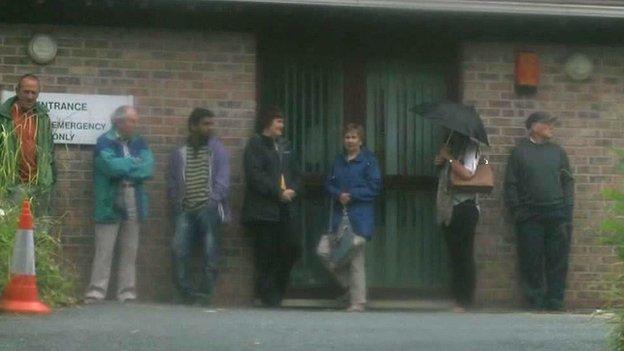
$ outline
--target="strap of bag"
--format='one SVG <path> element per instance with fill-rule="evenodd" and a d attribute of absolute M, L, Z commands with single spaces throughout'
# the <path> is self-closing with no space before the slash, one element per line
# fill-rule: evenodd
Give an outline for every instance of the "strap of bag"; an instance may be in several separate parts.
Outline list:
<path fill-rule="evenodd" d="M 333 218 L 334 201 L 330 195 L 329 197 L 330 206 L 329 215 L 329 219 L 327 233 L 331 233 L 332 228 Z"/>

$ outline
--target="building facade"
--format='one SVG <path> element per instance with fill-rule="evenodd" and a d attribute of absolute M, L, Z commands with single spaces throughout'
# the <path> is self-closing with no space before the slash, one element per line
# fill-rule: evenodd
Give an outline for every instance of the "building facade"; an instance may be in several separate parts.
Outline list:
<path fill-rule="evenodd" d="M 313 248 L 326 223 L 326 205 L 319 183 L 340 146 L 340 127 L 349 120 L 366 124 L 368 146 L 376 152 L 383 166 L 385 191 L 378 207 L 378 233 L 369 249 L 367 269 L 372 299 L 439 299 L 447 295 L 447 275 L 443 242 L 434 224 L 435 173 L 431 162 L 439 144 L 437 131 L 410 111 L 415 104 L 449 99 L 476 106 L 488 130 L 492 146 L 485 151 L 497 174 L 494 193 L 481 197 L 481 216 L 474 247 L 478 268 L 477 303 L 482 306 L 516 306 L 520 305 L 513 229 L 502 203 L 502 182 L 507 156 L 517 140 L 526 134 L 522 121 L 533 111 L 544 110 L 561 118 L 556 140 L 568 151 L 576 180 L 574 231 L 566 300 L 569 308 L 596 308 L 609 301 L 621 270 L 614 247 L 604 244 L 599 227 L 609 205 L 601 197 L 601 190 L 621 183 L 612 149 L 624 147 L 624 45 L 615 38 L 624 10 L 616 1 L 527 1 L 521 2 L 495 1 L 495 7 L 483 7 L 482 1 L 348 1 L 318 1 L 304 6 L 294 1 L 227 1 L 211 4 L 190 1 L 164 5 L 154 0 L 125 8 L 114 3 L 100 8 L 85 2 L 75 8 L 62 1 L 12 6 L 3 14 L 9 18 L 0 27 L 0 86 L 10 91 L 20 75 L 27 73 L 39 74 L 45 92 L 85 94 L 132 95 L 142 117 L 141 130 L 153 148 L 157 164 L 155 177 L 149 184 L 151 216 L 142 230 L 138 266 L 139 294 L 146 299 L 169 300 L 171 293 L 170 243 L 172 229 L 166 200 L 164 174 L 168 155 L 186 136 L 186 119 L 193 107 L 202 106 L 216 111 L 218 133 L 231 155 L 233 221 L 225 227 L 221 244 L 223 259 L 215 302 L 226 305 L 250 305 L 253 300 L 253 255 L 251 241 L 238 221 L 242 199 L 242 149 L 252 132 L 256 107 L 270 103 L 279 104 L 287 115 L 288 134 L 301 156 L 306 190 L 301 199 L 304 256 L 293 275 L 292 298 L 324 298 L 333 285 L 314 258 Z M 64 259 L 77 271 L 80 287 L 86 285 L 93 253 L 92 188 L 92 146 L 56 145 L 59 174 L 55 204 L 58 214 L 63 214 L 62 237 Z M 537 92 L 529 95 L 516 92 L 514 69 L 517 52 L 530 50 L 539 57 L 540 71 Z M 39 32 L 51 35 L 59 46 L 53 62 L 39 66 L 28 57 L 26 48 L 31 37 Z M 580 52 L 594 63 L 590 78 L 576 82 L 565 74 L 566 59 Z"/>

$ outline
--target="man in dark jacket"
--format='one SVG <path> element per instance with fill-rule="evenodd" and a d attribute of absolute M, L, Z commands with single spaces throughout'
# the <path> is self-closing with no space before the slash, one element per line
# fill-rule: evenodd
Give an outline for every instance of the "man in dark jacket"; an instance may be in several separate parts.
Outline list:
<path fill-rule="evenodd" d="M 244 152 L 245 188 L 245 197 L 243 207 L 243 222 L 255 237 L 256 261 L 256 293 L 265 306 L 279 306 L 287 289 L 291 270 L 301 252 L 298 231 L 294 224 L 294 219 L 296 212 L 295 200 L 299 192 L 300 176 L 296 158 L 287 141 L 283 139 L 284 121 L 280 110 L 275 107 L 269 107 L 258 116 L 256 129 L 258 133 L 250 138 Z"/>
<path fill-rule="evenodd" d="M 562 310 L 567 271 L 574 197 L 574 189 L 573 178 L 566 153 L 562 148 L 550 141 L 553 135 L 553 124 L 556 119 L 543 112 L 535 112 L 526 119 L 526 127 L 529 132 L 529 137 L 522 140 L 513 150 L 508 161 L 504 188 L 505 202 L 514 218 L 516 226 L 520 276 L 523 293 L 531 308 L 551 310 Z"/>

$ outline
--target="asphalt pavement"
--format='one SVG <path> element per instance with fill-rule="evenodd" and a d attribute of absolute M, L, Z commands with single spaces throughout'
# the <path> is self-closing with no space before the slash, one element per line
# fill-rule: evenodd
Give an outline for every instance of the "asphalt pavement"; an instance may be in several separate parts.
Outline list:
<path fill-rule="evenodd" d="M 448 312 L 388 311 L 373 311 L 362 313 L 348 313 L 340 311 L 313 309 L 226 309 L 158 304 L 120 304 L 111 302 L 93 306 L 81 306 L 57 310 L 50 316 L 34 316 L 0 315 L 0 350 L 87 350 L 91 351 L 110 350 L 301 350 L 425 350 L 448 351 L 561 350 L 570 351 L 581 350 L 594 351 L 609 350 L 607 336 L 610 330 L 609 319 L 603 315 L 526 313 L 522 312 L 495 313 L 475 312 L 460 314 Z"/>

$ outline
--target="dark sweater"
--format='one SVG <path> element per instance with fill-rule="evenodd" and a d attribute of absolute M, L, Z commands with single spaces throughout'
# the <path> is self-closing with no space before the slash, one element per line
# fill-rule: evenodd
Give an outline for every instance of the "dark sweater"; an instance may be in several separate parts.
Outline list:
<path fill-rule="evenodd" d="M 566 153 L 559 145 L 549 142 L 538 144 L 531 142 L 528 138 L 520 141 L 518 145 L 513 149 L 508 161 L 504 187 L 504 193 L 506 205 L 510 209 L 516 220 L 523 220 L 531 217 L 535 213 L 558 212 L 569 217 L 574 201 L 574 189 L 573 178 Z"/>

